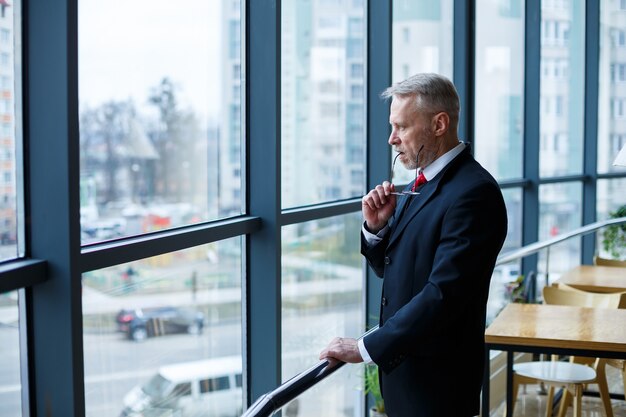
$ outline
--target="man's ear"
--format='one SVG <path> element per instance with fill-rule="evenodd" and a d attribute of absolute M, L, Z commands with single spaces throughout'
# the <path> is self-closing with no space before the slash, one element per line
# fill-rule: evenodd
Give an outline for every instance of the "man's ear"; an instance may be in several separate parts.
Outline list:
<path fill-rule="evenodd" d="M 450 124 L 450 119 L 449 115 L 445 112 L 439 112 L 433 116 L 432 121 L 432 128 L 435 136 L 441 136 L 445 135 L 449 128 Z"/>

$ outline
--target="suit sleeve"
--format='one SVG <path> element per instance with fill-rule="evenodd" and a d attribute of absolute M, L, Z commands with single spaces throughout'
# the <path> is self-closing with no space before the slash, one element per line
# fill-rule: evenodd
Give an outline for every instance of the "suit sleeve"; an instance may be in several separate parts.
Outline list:
<path fill-rule="evenodd" d="M 361 231 L 361 252 L 367 260 L 368 264 L 379 278 L 383 278 L 384 268 L 384 258 L 385 250 L 389 241 L 389 237 L 390 233 L 388 233 L 383 237 L 381 241 L 374 245 L 370 245 L 365 238 Z"/>
<path fill-rule="evenodd" d="M 403 361 L 407 354 L 418 351 L 420 341 L 458 330 L 457 325 L 471 325 L 465 315 L 472 309 L 484 307 L 488 294 L 489 283 L 495 262 L 506 235 L 506 211 L 501 193 L 496 184 L 490 182 L 467 188 L 447 210 L 443 218 L 440 236 L 435 252 L 431 272 L 424 288 L 402 307 L 377 331 L 366 337 L 364 344 L 374 362 L 378 364 L 384 372 L 390 372 Z M 383 265 L 370 262 L 379 275 Z M 376 251 L 376 262 L 380 261 L 381 255 Z"/>

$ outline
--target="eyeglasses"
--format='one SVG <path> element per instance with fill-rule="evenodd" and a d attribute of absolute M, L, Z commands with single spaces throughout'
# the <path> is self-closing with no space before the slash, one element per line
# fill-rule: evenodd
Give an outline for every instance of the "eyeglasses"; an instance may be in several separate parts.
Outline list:
<path fill-rule="evenodd" d="M 389 193 L 391 194 L 400 196 L 403 195 L 417 195 L 421 194 L 417 191 L 413 191 L 409 189 L 410 190 L 397 191 Z M 392 185 L 393 183 L 394 170 L 396 162 L 401 153 L 398 153 L 395 157 L 392 163 L 392 166 L 389 178 L 390 178 L 389 181 Z M 414 184 L 417 179 L 418 175 L 418 167 L 416 167 L 415 178 L 413 181 Z M 416 157 L 416 163 L 419 156 L 419 153 L 423 147 L 422 145 L 419 150 Z"/>

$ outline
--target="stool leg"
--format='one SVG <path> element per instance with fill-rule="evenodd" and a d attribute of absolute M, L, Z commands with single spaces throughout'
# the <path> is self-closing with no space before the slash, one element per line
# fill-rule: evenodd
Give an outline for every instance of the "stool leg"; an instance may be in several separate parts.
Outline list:
<path fill-rule="evenodd" d="M 581 417 L 582 399 L 582 385 L 580 384 L 576 384 L 574 388 L 575 391 L 574 396 L 574 417 Z"/>
<path fill-rule="evenodd" d="M 548 391 L 548 393 L 546 403 L 546 417 L 552 417 L 552 413 L 554 396 L 554 390 L 555 390 L 554 386 L 550 385 Z"/>
<path fill-rule="evenodd" d="M 625 398 L 626 396 L 626 362 L 625 360 L 623 365 L 622 372 L 622 376 L 623 382 L 624 392 Z"/>
<path fill-rule="evenodd" d="M 572 396 L 568 389 L 564 388 L 563 391 L 560 402 L 558 417 L 565 417 L 566 413 L 571 401 L 572 397 Z"/>

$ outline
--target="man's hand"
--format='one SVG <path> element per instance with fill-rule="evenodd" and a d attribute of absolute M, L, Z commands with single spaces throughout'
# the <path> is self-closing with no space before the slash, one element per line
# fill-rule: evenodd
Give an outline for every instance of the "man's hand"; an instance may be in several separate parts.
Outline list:
<path fill-rule="evenodd" d="M 363 362 L 363 358 L 362 358 L 358 348 L 357 340 L 350 338 L 341 338 L 337 337 L 331 341 L 329 345 L 320 353 L 319 360 L 327 359 L 329 362 L 329 366 L 333 366 L 339 362 L 358 363 Z"/>
<path fill-rule="evenodd" d="M 396 195 L 390 193 L 395 192 L 395 186 L 387 181 L 384 181 L 383 184 L 377 186 L 362 198 L 362 206 L 363 216 L 366 223 L 367 227 L 372 233 L 376 233 L 382 229 L 393 214 L 396 206 Z"/>

